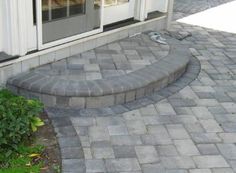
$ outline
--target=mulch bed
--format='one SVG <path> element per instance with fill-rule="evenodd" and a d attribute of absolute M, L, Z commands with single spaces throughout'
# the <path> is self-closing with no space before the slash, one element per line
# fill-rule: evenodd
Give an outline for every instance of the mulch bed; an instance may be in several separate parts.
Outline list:
<path fill-rule="evenodd" d="M 41 173 L 59 173 L 61 168 L 61 163 L 60 152 L 56 137 L 53 126 L 52 125 L 46 113 L 42 113 L 44 114 L 41 114 L 40 118 L 44 121 L 45 125 L 39 128 L 39 129 L 35 134 L 34 136 L 36 144 L 39 144 L 45 146 L 45 149 L 41 155 L 41 161 L 43 161 L 44 165 L 42 169 L 41 168 Z M 38 161 L 36 160 L 35 160 L 36 162 Z"/>

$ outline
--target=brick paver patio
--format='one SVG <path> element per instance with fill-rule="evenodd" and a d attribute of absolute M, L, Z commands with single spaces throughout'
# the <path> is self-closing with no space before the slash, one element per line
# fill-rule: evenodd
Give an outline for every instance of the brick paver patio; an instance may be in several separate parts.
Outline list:
<path fill-rule="evenodd" d="M 113 173 L 231 173 L 236 172 L 236 78 L 236 35 L 207 29 L 174 22 L 172 31 L 188 31 L 192 33 L 192 36 L 181 42 L 190 45 L 192 54 L 200 61 L 201 67 L 201 71 L 199 75 L 192 83 L 188 84 L 189 80 L 197 77 L 187 72 L 184 77 L 168 88 L 153 95 L 151 99 L 147 97 L 142 100 L 108 108 L 81 110 L 48 109 L 49 114 L 55 127 L 61 149 L 62 159 L 62 168 L 64 173 L 100 173 L 104 172 Z M 211 0 L 197 0 L 199 1 L 176 0 L 175 9 L 175 19 L 195 12 L 229 1 Z M 176 93 L 173 92 L 174 88 L 181 85 L 185 87 Z M 193 71 L 197 67 L 196 65 L 191 67 Z"/>

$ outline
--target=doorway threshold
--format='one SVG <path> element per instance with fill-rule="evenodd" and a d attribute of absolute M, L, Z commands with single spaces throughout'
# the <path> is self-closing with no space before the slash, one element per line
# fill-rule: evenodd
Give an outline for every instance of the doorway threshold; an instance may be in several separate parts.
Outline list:
<path fill-rule="evenodd" d="M 135 18 L 132 18 L 128 19 L 114 23 L 107 25 L 104 26 L 103 32 L 109 31 L 120 28 L 130 25 L 137 23 L 141 22 L 140 21 L 133 19 Z"/>
<path fill-rule="evenodd" d="M 4 52 L 0 52 L 0 63 L 6 62 L 12 60 L 19 58 L 17 57 L 19 56 L 11 56 L 7 54 Z"/>
<path fill-rule="evenodd" d="M 166 15 L 166 13 L 163 13 L 158 11 L 154 11 L 154 12 L 149 13 L 146 20 L 151 20 L 152 19 L 161 17 Z"/>

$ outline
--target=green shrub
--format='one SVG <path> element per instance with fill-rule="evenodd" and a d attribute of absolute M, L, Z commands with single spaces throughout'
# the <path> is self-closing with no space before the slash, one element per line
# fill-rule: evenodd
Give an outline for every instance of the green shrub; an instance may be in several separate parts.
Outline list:
<path fill-rule="evenodd" d="M 43 166 L 44 162 L 43 158 L 44 148 L 43 146 L 37 145 L 28 146 L 20 145 L 18 148 L 18 153 L 14 153 L 9 159 L 7 163 L 4 162 L 4 164 L 0 165 L 0 173 L 38 173 L 40 172 L 40 168 Z"/>
<path fill-rule="evenodd" d="M 33 100 L 28 100 L 23 97 L 14 95 L 10 91 L 3 89 L 5 90 L 0 90 L 0 162 L 3 161 L 10 156 L 13 152 L 17 151 L 20 144 L 32 134 L 32 132 L 36 131 L 38 126 L 42 126 L 44 123 L 37 116 L 42 112 L 43 106 L 39 101 Z"/>

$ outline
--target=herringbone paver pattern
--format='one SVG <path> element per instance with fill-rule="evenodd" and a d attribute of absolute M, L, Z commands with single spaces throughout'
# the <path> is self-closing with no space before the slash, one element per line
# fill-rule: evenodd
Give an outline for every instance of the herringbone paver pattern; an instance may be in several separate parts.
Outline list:
<path fill-rule="evenodd" d="M 63 114 L 59 112 L 55 115 L 50 115 L 55 122 L 55 116 L 64 116 L 60 118 L 64 124 L 63 130 L 58 132 L 61 139 L 64 135 L 69 134 L 74 137 L 79 137 L 81 144 L 77 142 L 84 154 L 84 160 L 80 158 L 78 153 L 73 157 L 63 159 L 63 172 L 85 172 L 90 173 L 94 172 L 125 173 L 232 173 L 236 172 L 236 75 L 236 35 L 178 23 L 174 22 L 172 31 L 186 31 L 191 32 L 193 36 L 181 42 L 190 45 L 192 54 L 200 60 L 201 66 L 201 71 L 196 80 L 177 93 L 165 98 L 161 101 L 153 104 L 129 111 L 121 106 L 120 109 L 124 109 L 123 113 L 112 116 L 105 116 L 104 110 L 93 110 L 97 113 L 87 111 L 86 116 L 75 110 L 67 114 Z M 197 1 L 177 0 L 175 10 L 187 15 L 203 9 L 209 8 L 209 4 L 217 5 L 227 1 L 205 1 L 201 0 Z M 68 152 L 66 149 L 63 155 L 68 156 L 72 153 L 73 146 Z M 66 126 L 67 119 L 71 122 Z M 162 93 L 163 98 L 167 93 Z"/>
<path fill-rule="evenodd" d="M 210 8 L 218 6 L 225 3 L 233 1 L 234 0 L 175 0 L 174 11 L 174 19 L 178 19 L 189 15 L 192 14 L 209 9 Z"/>

